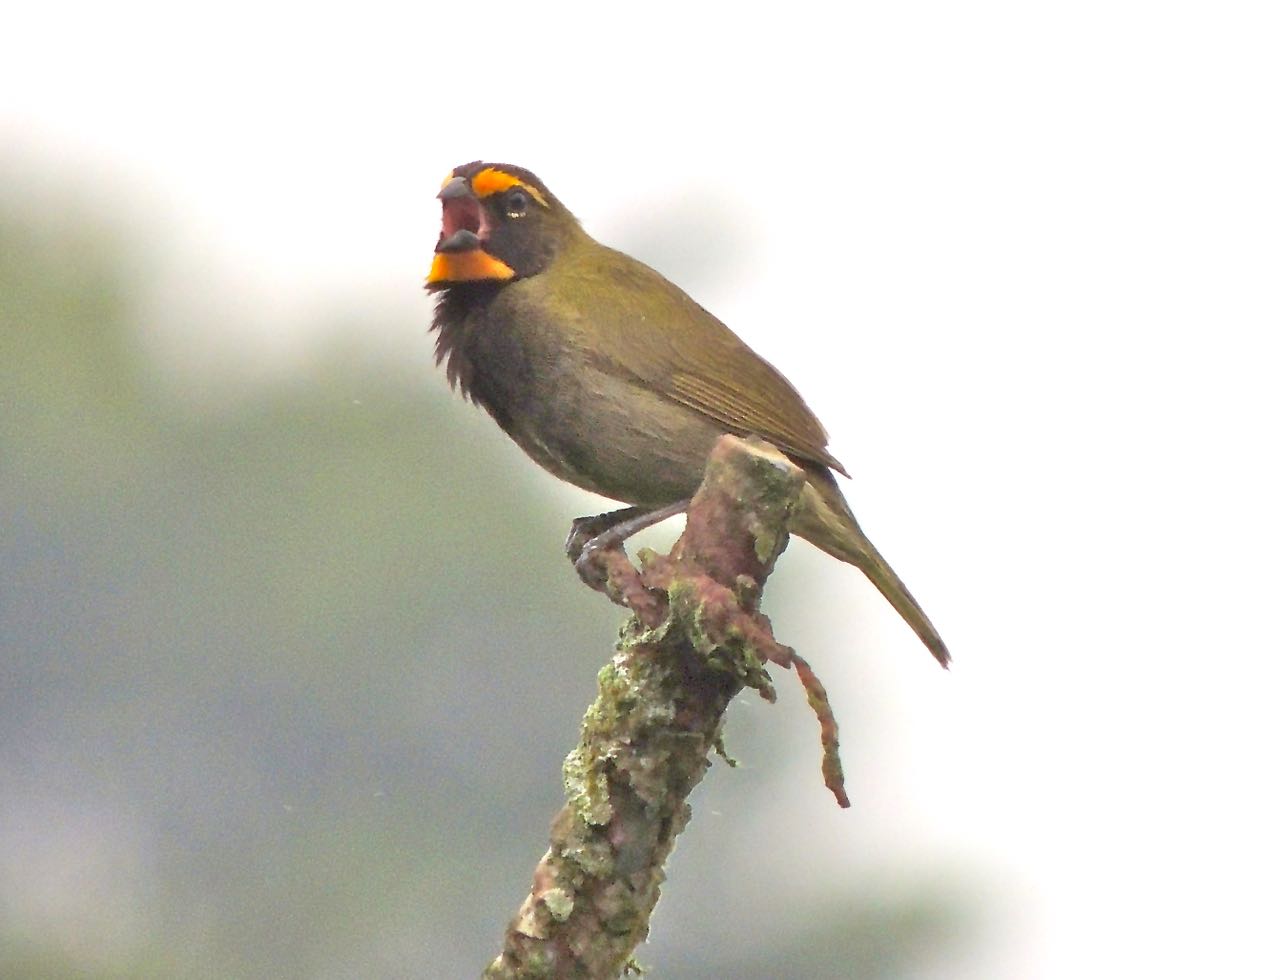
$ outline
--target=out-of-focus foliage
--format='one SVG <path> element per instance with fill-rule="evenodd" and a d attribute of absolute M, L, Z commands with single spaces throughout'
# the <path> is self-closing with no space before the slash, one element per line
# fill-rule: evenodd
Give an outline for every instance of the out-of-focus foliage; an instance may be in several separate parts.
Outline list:
<path fill-rule="evenodd" d="M 622 614 L 577 585 L 558 547 L 570 517 L 532 490 L 538 479 L 481 415 L 449 397 L 440 384 L 342 351 L 303 379 L 235 398 L 225 411 L 196 410 L 157 378 L 139 346 L 138 308 L 147 268 L 115 231 L 70 213 L 48 214 L 0 194 L 0 977 L 464 977 L 478 974 L 523 893 L 561 795 L 558 772 Z M 723 774 L 698 791 L 695 808 L 717 791 L 726 814 L 700 834 L 696 817 L 642 957 L 666 977 L 905 977 L 955 946 L 966 932 L 947 891 L 929 886 L 891 900 L 852 880 L 846 892 L 818 882 L 804 903 L 761 923 L 751 910 L 768 905 L 750 855 L 769 841 L 744 837 L 733 814 L 767 786 L 781 744 L 746 727 L 729 735 L 735 754 L 751 756 L 753 785 Z"/>

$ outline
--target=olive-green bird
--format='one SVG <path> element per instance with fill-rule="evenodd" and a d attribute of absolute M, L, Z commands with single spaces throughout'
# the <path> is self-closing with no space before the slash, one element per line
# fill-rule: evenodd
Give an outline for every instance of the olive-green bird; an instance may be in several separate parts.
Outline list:
<path fill-rule="evenodd" d="M 481 406 L 530 457 L 560 479 L 634 506 L 610 515 L 576 521 L 569 548 L 572 557 L 607 540 L 611 545 L 641 527 L 683 510 L 700 483 L 709 451 L 721 434 L 756 435 L 774 444 L 804 470 L 808 479 L 789 529 L 828 553 L 861 569 L 945 668 L 950 659 L 946 646 L 915 599 L 861 530 L 831 472 L 848 473 L 827 449 L 826 431 L 787 380 L 688 295 L 646 265 L 595 241 L 536 176 L 516 166 L 475 162 L 455 168 L 442 188 L 443 225 L 426 286 L 439 294 L 432 328 L 438 332 L 436 350 L 452 385 Z"/>

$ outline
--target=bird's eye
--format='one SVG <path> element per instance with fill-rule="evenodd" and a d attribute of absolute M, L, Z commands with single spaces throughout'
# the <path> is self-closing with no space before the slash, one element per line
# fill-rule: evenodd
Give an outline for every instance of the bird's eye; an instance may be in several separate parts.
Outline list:
<path fill-rule="evenodd" d="M 506 213 L 509 218 L 518 218 L 525 215 L 528 205 L 529 199 L 526 193 L 519 189 L 514 189 L 507 195 L 506 202 Z"/>

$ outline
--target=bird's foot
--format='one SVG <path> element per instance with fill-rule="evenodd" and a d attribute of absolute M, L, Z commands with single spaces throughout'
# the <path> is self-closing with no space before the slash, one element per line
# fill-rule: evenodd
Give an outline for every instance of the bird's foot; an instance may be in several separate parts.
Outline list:
<path fill-rule="evenodd" d="M 586 581 L 580 561 L 586 547 L 591 541 L 617 525 L 633 518 L 643 512 L 640 508 L 631 507 L 596 515 L 576 518 L 572 523 L 570 532 L 564 546 L 568 559 L 578 567 L 579 573 Z"/>
<path fill-rule="evenodd" d="M 570 551 L 570 557 L 581 580 L 589 587 L 597 591 L 606 591 L 611 569 L 620 560 L 631 567 L 622 544 L 599 543 L 596 535 L 576 547 L 576 555 Z"/>
<path fill-rule="evenodd" d="M 614 602 L 635 612 L 638 618 L 651 628 L 656 627 L 665 615 L 665 600 L 651 592 L 644 584 L 639 573 L 627 557 L 623 544 L 632 534 L 687 509 L 688 503 L 685 499 L 652 511 L 634 507 L 594 516 L 575 519 L 565 545 L 566 552 L 583 582 L 591 588 L 605 594 Z"/>
<path fill-rule="evenodd" d="M 579 576 L 589 587 L 606 595 L 615 603 L 632 611 L 645 626 L 652 629 L 658 626 L 666 616 L 665 595 L 650 591 L 645 585 L 640 573 L 631 563 L 622 544 L 611 540 L 600 540 L 608 536 L 602 535 L 585 543 L 574 565 Z"/>

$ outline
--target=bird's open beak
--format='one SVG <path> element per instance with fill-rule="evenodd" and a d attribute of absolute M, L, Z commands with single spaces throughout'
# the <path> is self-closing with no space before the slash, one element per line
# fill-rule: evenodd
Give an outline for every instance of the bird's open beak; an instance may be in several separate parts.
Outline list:
<path fill-rule="evenodd" d="M 452 283 L 482 280 L 505 280 L 514 277 L 514 270 L 484 250 L 489 234 L 488 216 L 466 178 L 452 175 L 445 183 L 438 196 L 443 206 L 442 229 L 427 281 L 427 288 L 439 288 Z"/>

